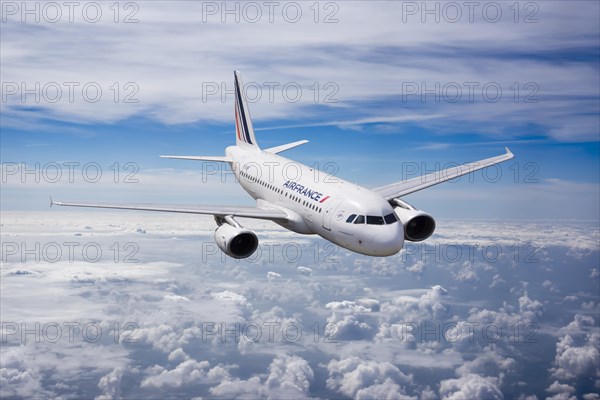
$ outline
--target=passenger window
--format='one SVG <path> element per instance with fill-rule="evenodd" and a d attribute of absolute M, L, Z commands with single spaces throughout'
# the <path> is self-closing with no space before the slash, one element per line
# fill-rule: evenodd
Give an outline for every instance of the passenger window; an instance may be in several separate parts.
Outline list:
<path fill-rule="evenodd" d="M 384 217 L 386 224 L 392 224 L 398 221 L 397 220 L 395 213 L 390 213 Z"/>
<path fill-rule="evenodd" d="M 364 224 L 365 222 L 365 216 L 361 215 L 359 215 L 354 222 L 354 224 Z"/>
<path fill-rule="evenodd" d="M 378 225 L 384 225 L 384 218 L 380 216 L 367 216 L 367 224 Z"/>
<path fill-rule="evenodd" d="M 356 214 L 351 214 L 353 215 L 350 215 L 346 221 L 348 223 L 352 223 L 356 217 Z"/>

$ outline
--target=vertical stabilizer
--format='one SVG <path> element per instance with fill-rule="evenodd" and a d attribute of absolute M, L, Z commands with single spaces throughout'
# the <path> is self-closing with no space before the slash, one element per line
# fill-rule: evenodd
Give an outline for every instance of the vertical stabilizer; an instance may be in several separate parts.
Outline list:
<path fill-rule="evenodd" d="M 248 148 L 255 148 L 256 150 L 260 150 L 256 142 L 253 128 L 247 102 L 243 88 L 243 84 L 239 70 L 234 72 L 235 100 L 235 112 L 236 134 L 236 145 Z"/>

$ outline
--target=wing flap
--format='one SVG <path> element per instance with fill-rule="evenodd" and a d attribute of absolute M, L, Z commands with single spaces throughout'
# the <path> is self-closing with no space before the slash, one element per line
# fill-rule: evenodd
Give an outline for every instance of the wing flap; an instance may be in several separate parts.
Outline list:
<path fill-rule="evenodd" d="M 452 167 L 441 171 L 420 176 L 404 181 L 394 183 L 373 189 L 376 192 L 388 200 L 410 194 L 438 184 L 476 171 L 514 158 L 514 154 L 506 147 L 506 153 L 501 155 L 470 163 L 467 163 L 456 167 Z"/>
<path fill-rule="evenodd" d="M 232 216 L 271 220 L 278 220 L 283 221 L 288 219 L 287 215 L 284 211 L 277 209 L 268 209 L 246 206 L 229 206 L 207 205 L 169 205 L 147 204 L 111 203 L 61 202 L 51 200 L 51 205 L 75 207 L 101 208 L 110 209 L 119 209 L 164 212 L 199 214 L 221 216 Z"/>

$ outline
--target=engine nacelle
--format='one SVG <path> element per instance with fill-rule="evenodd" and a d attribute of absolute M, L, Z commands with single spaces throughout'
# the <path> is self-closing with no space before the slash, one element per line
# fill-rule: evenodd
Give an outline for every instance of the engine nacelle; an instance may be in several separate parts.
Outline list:
<path fill-rule="evenodd" d="M 215 231 L 214 238 L 216 243 L 224 253 L 234 258 L 239 259 L 247 258 L 255 252 L 258 246 L 258 238 L 254 232 L 239 225 L 235 226 L 231 225 L 228 223 L 222 223 Z"/>
<path fill-rule="evenodd" d="M 436 226 L 435 221 L 432 216 L 422 211 L 418 210 L 406 203 L 398 199 L 394 199 L 394 202 L 399 206 L 394 208 L 394 212 L 402 223 L 404 227 L 405 240 L 416 242 L 425 240 L 433 234 Z"/>

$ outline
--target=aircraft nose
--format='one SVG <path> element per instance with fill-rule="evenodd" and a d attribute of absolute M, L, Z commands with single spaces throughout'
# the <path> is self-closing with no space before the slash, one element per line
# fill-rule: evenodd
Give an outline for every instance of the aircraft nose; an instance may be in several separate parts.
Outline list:
<path fill-rule="evenodd" d="M 371 245 L 377 256 L 390 256 L 396 254 L 403 248 L 404 240 L 404 230 L 401 223 L 399 222 L 393 224 L 384 226 L 378 226 L 378 228 L 384 228 L 373 237 Z"/>

